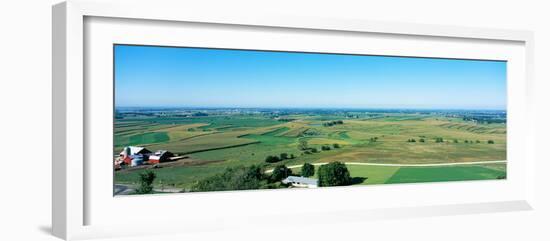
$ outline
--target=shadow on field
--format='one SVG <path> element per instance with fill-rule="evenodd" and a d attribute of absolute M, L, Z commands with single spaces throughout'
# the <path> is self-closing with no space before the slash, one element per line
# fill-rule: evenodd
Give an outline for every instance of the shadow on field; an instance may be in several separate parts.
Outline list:
<path fill-rule="evenodd" d="M 364 182 L 367 178 L 363 177 L 352 177 L 351 181 L 351 185 L 360 184 Z"/>

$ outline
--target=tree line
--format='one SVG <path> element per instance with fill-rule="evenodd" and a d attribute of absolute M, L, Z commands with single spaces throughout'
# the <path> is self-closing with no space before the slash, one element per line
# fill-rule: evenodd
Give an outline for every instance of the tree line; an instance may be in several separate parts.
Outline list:
<path fill-rule="evenodd" d="M 446 141 L 441 137 L 436 137 L 435 140 L 436 143 L 442 143 Z M 414 138 L 407 139 L 407 142 L 412 143 L 417 142 L 415 138 Z M 464 143 L 467 144 L 469 143 L 472 144 L 475 142 L 471 140 L 464 140 Z M 488 140 L 487 143 L 490 144 L 495 144 L 494 140 Z M 425 139 L 420 137 L 419 142 L 425 142 Z M 459 140 L 454 138 L 453 143 L 459 143 Z M 475 143 L 481 143 L 481 141 L 480 140 L 476 140 Z"/>
<path fill-rule="evenodd" d="M 276 163 L 282 161 L 291 159 L 295 159 L 297 157 L 293 154 L 283 153 L 278 154 L 280 155 L 269 155 L 263 160 L 267 163 Z M 299 150 L 303 151 L 303 154 L 310 154 L 317 153 L 320 151 L 315 147 L 309 147 L 306 140 L 302 139 L 299 143 L 298 148 Z M 336 143 L 335 143 L 331 145 L 322 145 L 321 148 L 322 151 L 329 151 L 329 150 L 341 148 L 340 144 Z"/>
<path fill-rule="evenodd" d="M 274 155 L 269 155 L 265 158 L 265 162 L 270 163 L 274 163 L 289 159 L 294 159 L 295 157 L 294 153 L 289 155 L 288 153 L 282 153 L 278 155 L 280 156 Z"/>
<path fill-rule="evenodd" d="M 323 126 L 328 127 L 336 125 L 340 125 L 345 123 L 341 120 L 337 120 L 335 121 L 325 122 L 324 121 Z"/>

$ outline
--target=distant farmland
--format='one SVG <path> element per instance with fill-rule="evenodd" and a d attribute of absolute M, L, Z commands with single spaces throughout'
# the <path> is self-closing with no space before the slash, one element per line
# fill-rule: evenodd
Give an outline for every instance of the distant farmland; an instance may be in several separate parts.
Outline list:
<path fill-rule="evenodd" d="M 167 116 L 164 109 L 162 114 L 156 113 L 144 115 L 139 113 L 121 114 L 115 120 L 113 155 L 117 155 L 125 146 L 143 146 L 150 150 L 167 150 L 203 164 L 176 166 L 152 169 L 157 176 L 153 184 L 180 188 L 185 191 L 198 181 L 221 172 L 228 167 L 260 165 L 267 170 L 281 164 L 289 166 L 306 163 L 349 162 L 391 164 L 433 164 L 506 160 L 506 123 L 486 123 L 468 120 L 460 115 L 472 116 L 471 112 L 459 113 L 441 111 L 426 113 L 415 111 L 329 111 L 295 111 L 281 114 L 282 110 L 257 111 L 245 110 L 230 112 L 223 110 L 209 110 L 207 115 L 192 115 L 205 110 L 186 111 L 187 115 Z M 363 185 L 393 183 L 426 182 L 498 179 L 506 176 L 506 163 L 424 167 L 368 166 L 347 165 L 355 185 Z M 117 172 L 115 174 L 115 183 L 136 185 L 139 177 L 139 171 Z M 266 156 L 285 153 L 294 157 L 275 163 L 265 163 Z M 304 143 L 317 151 L 310 154 L 299 147 Z M 343 123 L 328 124 L 339 120 Z"/>

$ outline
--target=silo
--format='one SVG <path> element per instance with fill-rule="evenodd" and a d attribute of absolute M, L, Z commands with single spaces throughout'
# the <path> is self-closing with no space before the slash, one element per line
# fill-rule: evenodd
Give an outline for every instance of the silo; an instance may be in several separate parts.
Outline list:
<path fill-rule="evenodd" d="M 131 151 L 129 147 L 124 147 L 123 151 L 119 154 L 123 155 L 121 156 L 125 158 L 131 155 L 130 151 L 131 153 Z"/>
<path fill-rule="evenodd" d="M 144 156 L 142 155 L 133 155 L 132 157 L 131 166 L 136 166 L 143 165 L 144 161 Z"/>

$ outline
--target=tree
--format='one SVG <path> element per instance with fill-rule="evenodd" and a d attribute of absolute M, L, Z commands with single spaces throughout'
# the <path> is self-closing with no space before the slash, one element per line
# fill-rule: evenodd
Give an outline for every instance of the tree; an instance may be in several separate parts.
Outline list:
<path fill-rule="evenodd" d="M 266 157 L 265 162 L 269 163 L 273 163 L 281 161 L 281 160 L 278 156 L 274 156 L 270 155 Z"/>
<path fill-rule="evenodd" d="M 331 163 L 320 166 L 318 170 L 319 186 L 337 186 L 350 185 L 352 180 L 349 171 L 346 166 L 346 165 L 340 162 L 331 162 Z"/>
<path fill-rule="evenodd" d="M 340 148 L 340 145 L 338 143 L 334 143 L 333 146 L 333 148 L 337 149 L 335 148 Z"/>
<path fill-rule="evenodd" d="M 295 155 L 294 154 L 290 154 L 290 159 L 294 159 L 295 157 Z"/>
<path fill-rule="evenodd" d="M 313 153 L 317 153 L 318 152 L 317 148 L 313 147 L 314 148 L 310 148 L 311 152 Z"/>
<path fill-rule="evenodd" d="M 423 142 L 421 143 L 425 142 L 425 139 L 424 138 L 420 138 L 419 141 L 419 142 Z"/>
<path fill-rule="evenodd" d="M 280 181 L 291 175 L 292 173 L 291 169 L 290 169 L 284 165 L 279 165 L 274 168 L 272 173 L 271 176 L 271 181 L 273 182 Z"/>
<path fill-rule="evenodd" d="M 195 112 L 197 113 L 193 113 L 192 116 L 198 117 L 207 116 L 209 115 L 207 113 L 199 112 Z"/>
<path fill-rule="evenodd" d="M 306 139 L 300 139 L 299 142 L 298 146 L 299 150 L 307 150 L 308 148 L 308 143 Z"/>
<path fill-rule="evenodd" d="M 482 143 L 478 140 L 476 140 L 476 143 Z"/>
<path fill-rule="evenodd" d="M 456 139 L 453 140 L 454 143 L 458 143 L 458 140 Z"/>
<path fill-rule="evenodd" d="M 146 171 L 148 172 L 140 173 L 139 175 L 140 179 L 139 183 L 139 187 L 136 189 L 136 193 L 139 194 L 148 194 L 153 192 L 153 186 L 152 184 L 156 177 L 156 175 L 155 173 L 151 171 Z"/>
<path fill-rule="evenodd" d="M 119 110 L 115 110 L 115 119 L 123 119 L 124 118 L 123 114 L 120 113 Z"/>
<path fill-rule="evenodd" d="M 289 158 L 287 153 L 286 153 L 281 153 L 280 156 L 280 160 L 290 159 Z"/>
<path fill-rule="evenodd" d="M 314 175 L 315 174 L 315 170 L 314 165 L 313 165 L 309 163 L 304 163 L 301 170 L 301 175 L 305 177 L 310 177 Z"/>
<path fill-rule="evenodd" d="M 236 190 L 241 190 L 258 189 L 262 187 L 262 181 L 264 177 L 262 169 L 258 166 L 253 165 L 247 167 L 241 166 L 229 168 L 226 168 L 223 173 L 217 174 L 206 178 L 201 180 L 196 183 L 191 187 L 191 191 L 213 191 Z"/>
<path fill-rule="evenodd" d="M 334 126 L 335 125 L 339 125 L 343 124 L 343 121 L 341 120 L 337 120 L 339 121 L 332 121 L 323 123 L 323 126 L 328 127 Z"/>
<path fill-rule="evenodd" d="M 330 146 L 326 145 L 325 145 L 320 148 L 324 151 L 326 151 L 331 150 Z"/>
<path fill-rule="evenodd" d="M 435 140 L 436 143 L 440 143 L 444 142 L 444 141 L 442 137 L 437 137 Z"/>
<path fill-rule="evenodd" d="M 488 144 L 493 144 L 496 143 L 492 140 L 488 140 Z"/>

